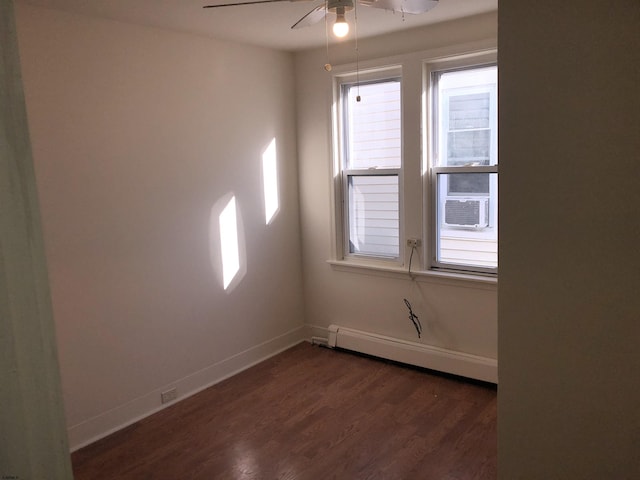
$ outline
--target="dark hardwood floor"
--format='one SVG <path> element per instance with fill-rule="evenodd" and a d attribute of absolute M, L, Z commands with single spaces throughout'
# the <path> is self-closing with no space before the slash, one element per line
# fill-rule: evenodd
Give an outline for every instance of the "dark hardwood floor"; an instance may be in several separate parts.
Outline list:
<path fill-rule="evenodd" d="M 330 350 L 302 343 L 256 366 L 74 453 L 72 458 L 76 480 L 130 479 L 134 480 L 301 479 L 412 479 L 456 480 L 496 478 L 496 387 L 467 381 L 344 352 Z"/>

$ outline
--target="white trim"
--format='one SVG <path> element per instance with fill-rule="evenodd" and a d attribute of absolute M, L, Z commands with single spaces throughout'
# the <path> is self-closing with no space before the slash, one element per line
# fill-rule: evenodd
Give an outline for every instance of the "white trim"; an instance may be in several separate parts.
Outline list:
<path fill-rule="evenodd" d="M 331 325 L 329 329 L 329 346 L 341 348 L 421 367 L 494 383 L 498 383 L 498 361 L 494 359 L 405 340 L 339 326 Z"/>
<path fill-rule="evenodd" d="M 418 58 L 420 61 L 430 63 L 445 60 L 449 61 L 453 58 L 459 59 L 463 59 L 470 56 L 475 57 L 483 53 L 493 53 L 497 51 L 497 38 L 489 38 L 487 39 L 453 45 L 381 58 L 360 61 L 358 64 L 352 63 L 332 66 L 332 73 L 337 77 L 353 74 L 358 66 L 361 72 L 374 71 L 396 68 L 403 65 L 406 61 L 414 61 Z"/>
<path fill-rule="evenodd" d="M 68 428 L 70 448 L 72 452 L 120 430 L 175 403 L 160 404 L 161 392 L 175 388 L 178 392 L 178 401 L 185 399 L 265 360 L 307 339 L 308 327 L 304 325 L 213 364 L 174 382 L 163 386 L 144 395 L 80 423 Z"/>
<path fill-rule="evenodd" d="M 409 280 L 440 285 L 447 285 L 466 288 L 489 290 L 497 290 L 498 280 L 496 276 L 491 274 L 472 273 L 464 273 L 442 270 L 418 270 L 409 272 L 407 268 L 403 268 L 395 266 L 390 262 L 386 265 L 381 262 L 359 262 L 344 260 L 330 260 L 326 262 L 331 265 L 335 270 L 359 274 Z"/>
<path fill-rule="evenodd" d="M 328 338 L 329 334 L 327 327 L 322 327 L 320 326 L 307 324 L 305 326 L 307 330 L 307 337 L 310 339 L 316 337 L 326 339 Z"/>

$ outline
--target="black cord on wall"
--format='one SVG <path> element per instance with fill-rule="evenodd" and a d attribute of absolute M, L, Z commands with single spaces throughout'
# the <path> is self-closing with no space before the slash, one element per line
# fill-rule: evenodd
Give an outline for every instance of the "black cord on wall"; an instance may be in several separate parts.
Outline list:
<path fill-rule="evenodd" d="M 407 307 L 409 311 L 409 318 L 413 324 L 417 332 L 418 336 L 418 338 L 421 338 L 422 328 L 422 326 L 417 315 L 415 315 L 412 309 L 412 307 L 409 301 L 408 301 L 405 297 L 404 302 Z"/>
<path fill-rule="evenodd" d="M 409 261 L 408 270 L 409 275 L 411 275 L 411 271 L 412 259 L 416 248 L 415 244 L 412 248 Z"/>

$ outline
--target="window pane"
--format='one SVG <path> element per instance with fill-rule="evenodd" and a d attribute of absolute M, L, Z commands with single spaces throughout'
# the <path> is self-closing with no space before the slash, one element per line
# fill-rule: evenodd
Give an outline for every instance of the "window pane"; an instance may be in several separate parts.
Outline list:
<path fill-rule="evenodd" d="M 484 130 L 476 130 L 448 132 L 447 147 L 447 166 L 473 165 L 489 165 L 490 155 L 491 131 L 488 129 Z"/>
<path fill-rule="evenodd" d="M 449 195 L 471 195 L 480 194 L 489 195 L 490 191 L 490 174 L 482 173 L 469 173 L 471 174 L 457 175 L 453 175 L 449 176 L 447 186 Z"/>
<path fill-rule="evenodd" d="M 446 264 L 490 268 L 497 268 L 497 207 L 498 203 L 497 184 L 497 174 L 451 173 L 451 174 L 437 174 L 437 189 L 438 195 L 437 218 L 436 261 L 440 264 Z M 450 194 L 452 187 L 458 188 L 471 186 L 483 184 L 487 193 L 483 195 L 476 194 L 465 196 L 456 192 L 455 196 Z"/>
<path fill-rule="evenodd" d="M 391 257 L 399 257 L 399 210 L 398 175 L 355 175 L 348 178 L 349 224 L 349 252 L 357 254 Z"/>
<path fill-rule="evenodd" d="M 436 85 L 435 94 L 436 109 L 434 115 L 436 122 L 435 128 L 437 132 L 436 152 L 437 164 L 441 166 L 456 166 L 489 165 L 497 164 L 497 66 L 484 67 L 434 73 L 433 78 Z"/>
<path fill-rule="evenodd" d="M 488 92 L 483 93 L 462 95 L 457 95 L 452 97 L 449 102 L 449 130 L 455 130 L 482 128 L 490 128 L 490 106 L 489 101 L 490 97 Z"/>
<path fill-rule="evenodd" d="M 389 168 L 400 168 L 401 159 L 401 124 L 400 83 L 397 79 L 375 83 L 360 85 L 344 85 L 346 93 L 343 99 L 345 101 L 346 155 L 345 163 L 348 169 Z M 359 94 L 360 102 L 356 101 Z"/>

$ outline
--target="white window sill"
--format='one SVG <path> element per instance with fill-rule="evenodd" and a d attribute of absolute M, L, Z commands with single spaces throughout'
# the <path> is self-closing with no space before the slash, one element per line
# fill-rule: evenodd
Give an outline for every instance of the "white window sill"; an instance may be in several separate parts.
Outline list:
<path fill-rule="evenodd" d="M 433 283 L 441 285 L 448 285 L 471 288 L 477 288 L 489 290 L 497 290 L 498 280 L 497 276 L 478 274 L 464 273 L 434 270 L 413 270 L 409 273 L 407 268 L 396 264 L 362 260 L 357 260 L 328 260 L 327 263 L 331 265 L 334 270 L 374 276 L 407 280 L 413 280 L 426 283 Z"/>

